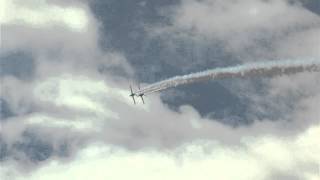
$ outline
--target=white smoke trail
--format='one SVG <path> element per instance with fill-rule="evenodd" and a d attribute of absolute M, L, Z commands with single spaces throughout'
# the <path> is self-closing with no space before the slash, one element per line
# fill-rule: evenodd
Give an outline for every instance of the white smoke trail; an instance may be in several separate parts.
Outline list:
<path fill-rule="evenodd" d="M 168 88 L 175 87 L 180 85 L 193 83 L 198 82 L 218 79 L 233 78 L 239 77 L 260 76 L 268 76 L 285 75 L 307 71 L 320 71 L 320 60 L 313 60 L 294 61 L 290 60 L 282 61 L 274 61 L 255 63 L 248 64 L 222 68 L 218 68 L 190 74 L 181 76 L 177 76 L 161 81 L 149 85 L 135 92 L 136 95 L 143 94 L 148 94 L 154 92 L 160 91 Z"/>

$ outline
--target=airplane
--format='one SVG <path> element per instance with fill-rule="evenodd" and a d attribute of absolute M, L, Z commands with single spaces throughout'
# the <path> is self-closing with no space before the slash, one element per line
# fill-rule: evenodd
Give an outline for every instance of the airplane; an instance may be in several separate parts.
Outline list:
<path fill-rule="evenodd" d="M 131 96 L 133 100 L 134 104 L 136 104 L 136 102 L 134 96 L 140 97 L 143 103 L 144 105 L 145 103 L 143 96 L 146 96 L 144 95 L 146 94 L 142 93 L 137 94 L 133 92 L 132 87 L 130 84 L 130 88 L 131 94 L 128 96 Z M 140 85 L 138 85 L 139 91 L 140 89 Z"/>
<path fill-rule="evenodd" d="M 133 93 L 133 91 L 131 85 L 130 86 L 131 94 L 128 96 L 131 96 L 133 100 L 134 104 L 136 104 L 135 98 L 133 97 L 137 94 Z"/>
<path fill-rule="evenodd" d="M 143 93 L 138 94 L 139 98 L 140 96 L 144 105 L 145 103 L 143 97 L 145 94 Z M 140 89 L 140 85 L 138 85 L 139 91 Z"/>
<path fill-rule="evenodd" d="M 145 95 L 143 93 L 138 95 L 139 96 L 140 96 L 142 100 L 143 104 L 145 104 L 143 97 Z"/>

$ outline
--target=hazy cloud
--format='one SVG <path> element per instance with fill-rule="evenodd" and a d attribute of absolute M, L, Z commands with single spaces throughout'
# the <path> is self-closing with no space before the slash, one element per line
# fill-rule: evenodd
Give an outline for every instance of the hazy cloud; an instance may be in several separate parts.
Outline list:
<path fill-rule="evenodd" d="M 257 0 L 233 1 L 211 0 L 198 1 L 194 0 L 181 1 L 181 4 L 168 10 L 171 21 L 170 25 L 159 27 L 154 29 L 151 34 L 158 34 L 162 35 L 166 33 L 172 33 L 176 36 L 181 37 L 189 37 L 180 34 L 188 34 L 192 37 L 203 41 L 209 38 L 212 41 L 216 41 L 223 44 L 226 51 L 232 53 L 236 56 L 248 59 L 258 58 L 262 59 L 271 58 L 277 58 L 280 56 L 274 53 L 274 43 L 281 43 L 290 44 L 285 40 L 300 38 L 294 33 L 307 34 L 311 36 L 315 33 L 319 34 L 319 32 L 314 32 L 314 28 L 318 29 L 320 26 L 320 17 L 312 12 L 303 7 L 299 1 L 291 1 L 283 0 L 277 1 L 273 0 L 269 1 Z M 319 40 L 312 41 L 319 47 Z"/>

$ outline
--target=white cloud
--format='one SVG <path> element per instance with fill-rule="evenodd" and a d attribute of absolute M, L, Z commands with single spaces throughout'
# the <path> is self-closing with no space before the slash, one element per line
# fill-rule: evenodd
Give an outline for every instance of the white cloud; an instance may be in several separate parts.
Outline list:
<path fill-rule="evenodd" d="M 91 52 L 97 49 L 97 23 L 84 3 L 74 7 L 72 6 L 68 7 L 60 6 L 51 3 L 49 4 L 45 1 L 32 1 L 23 1 L 23 3 L 19 3 L 16 1 L 5 1 L 6 6 L 4 7 L 7 11 L 1 19 L 2 50 L 1 54 L 19 49 L 31 51 L 34 53 L 44 52 L 51 55 L 56 55 L 56 59 L 59 56 L 60 51 L 64 51 L 65 54 L 72 53 L 79 56 L 79 52 Z M 35 14 L 39 14 L 39 20 L 34 20 L 36 22 L 28 22 L 33 20 L 32 16 L 32 15 L 19 13 L 19 9 L 26 9 Z M 51 15 L 47 9 L 53 8 L 51 7 L 61 9 L 61 12 L 52 12 Z M 79 11 L 81 15 L 80 17 L 73 17 L 77 15 L 70 15 L 66 13 L 76 14 L 78 13 L 72 11 Z M 26 19 L 26 22 L 18 19 Z M 79 23 L 79 25 L 75 25 L 71 23 Z M 11 9 L 18 9 L 14 11 Z"/>
<path fill-rule="evenodd" d="M 35 69 L 37 77 L 44 77 L 53 76 L 64 72 L 84 74 L 95 74 L 98 68 L 106 68 L 105 72 L 108 73 L 111 68 L 119 68 L 116 70 L 123 70 L 124 73 L 133 74 L 133 71 L 123 54 L 116 52 L 103 52 L 99 46 L 98 34 L 99 24 L 90 10 L 86 2 L 78 2 L 74 6 L 71 2 L 72 5 L 57 5 L 55 1 L 50 1 L 50 3 L 46 1 L 25 1 L 18 5 L 25 8 L 30 8 L 35 11 L 38 9 L 43 9 L 40 5 L 51 7 L 51 6 L 68 10 L 68 8 L 73 8 L 77 9 L 85 14 L 86 23 L 86 27 L 76 32 L 62 21 L 50 21 L 42 25 L 38 25 L 27 23 L 21 23 L 14 21 L 10 21 L 2 24 L 1 29 L 2 42 L 0 55 L 4 55 L 19 51 L 25 51 L 30 53 L 35 61 Z M 82 19 L 75 19 L 74 22 L 82 22 Z M 60 15 L 64 17 L 70 17 L 67 15 Z M 8 7 L 10 11 L 13 7 Z M 21 17 L 28 17 L 27 15 Z"/>
<path fill-rule="evenodd" d="M 199 41 L 206 41 L 203 43 L 214 42 L 221 44 L 227 52 L 231 53 L 236 57 L 249 59 L 258 58 L 262 59 L 283 57 L 288 54 L 280 51 L 273 45 L 278 43 L 282 45 L 280 50 L 287 50 L 286 46 L 291 45 L 296 49 L 305 43 L 310 44 L 312 55 L 316 53 L 315 49 L 319 49 L 319 43 L 318 38 L 311 39 L 319 33 L 313 32 L 314 36 L 310 36 L 314 28 L 319 28 L 320 24 L 320 17 L 303 7 L 296 1 L 295 3 L 284 0 L 272 0 L 268 1 L 260 0 L 205 0 L 201 1 L 195 0 L 186 0 L 167 11 L 172 12 L 166 14 L 171 20 L 170 25 L 152 28 L 150 35 L 167 33 L 176 37 L 189 38 L 195 39 Z M 300 33 L 296 37 L 292 37 L 291 33 Z M 307 47 L 303 47 L 298 50 L 300 55 L 303 50 Z M 305 40 L 302 36 L 306 35 L 311 37 Z M 293 55 L 298 53 L 292 51 Z M 311 46 L 316 43 L 316 47 Z M 183 34 L 192 34 L 185 36 Z"/>
<path fill-rule="evenodd" d="M 46 115 L 38 114 L 34 113 L 31 117 L 24 119 L 24 122 L 28 124 L 29 125 L 33 125 L 38 124 L 41 126 L 45 126 L 53 128 L 59 127 L 68 128 L 73 128 L 77 130 L 89 131 L 92 129 L 97 129 L 90 121 L 86 119 L 82 120 L 62 119 L 54 118 Z"/>
<path fill-rule="evenodd" d="M 34 95 L 38 97 L 40 101 L 53 102 L 57 106 L 67 106 L 78 109 L 82 109 L 88 111 L 93 111 L 93 112 L 105 115 L 106 117 L 110 116 L 114 118 L 118 116 L 112 112 L 107 112 L 102 105 L 96 102 L 99 96 L 100 98 L 102 93 L 106 93 L 112 95 L 103 81 L 92 81 L 85 77 L 74 77 L 65 75 L 61 77 L 55 77 L 47 80 L 43 83 L 39 83 L 39 85 L 36 85 L 34 89 Z"/>
<path fill-rule="evenodd" d="M 278 1 L 270 0 L 272 1 L 253 0 L 237 1 L 208 0 L 202 1 L 187 0 L 189 1 L 183 1 L 174 14 L 173 20 L 176 26 L 183 28 L 195 28 L 200 33 L 201 33 L 213 36 L 225 38 L 232 33 L 248 33 L 252 30 L 271 31 L 285 29 L 299 25 L 307 25 L 314 22 L 319 22 L 319 18 L 314 14 L 301 7 L 296 4 L 290 4 L 286 1 L 282 0 Z"/>
<path fill-rule="evenodd" d="M 48 162 L 46 166 L 42 167 L 31 174 L 23 177 L 18 174 L 16 179 L 40 179 L 44 180 L 59 179 L 79 179 L 77 180 L 92 178 L 96 180 L 109 179 L 184 179 L 218 179 L 227 180 L 240 179 L 238 180 L 256 179 L 271 180 L 275 175 L 280 174 L 284 176 L 291 176 L 301 179 L 320 178 L 318 172 L 320 157 L 318 154 L 320 147 L 317 138 L 320 134 L 320 126 L 315 126 L 300 134 L 297 137 L 280 139 L 274 136 L 258 138 L 252 138 L 239 146 L 227 146 L 215 143 L 212 141 L 198 141 L 178 147 L 172 150 L 160 151 L 149 149 L 142 151 L 128 151 L 120 147 L 101 144 L 92 144 L 79 152 L 74 161 L 70 162 L 60 162 L 54 159 Z"/>
<path fill-rule="evenodd" d="M 294 58 L 315 57 L 320 57 L 320 23 L 317 28 L 309 29 L 311 30 L 306 30 L 301 32 L 293 33 L 289 35 L 280 41 L 278 41 L 274 44 L 275 54 L 278 54 L 278 56 L 283 57 Z"/>
<path fill-rule="evenodd" d="M 87 28 L 89 20 L 86 13 L 82 8 L 72 7 L 63 7 L 52 4 L 48 4 L 45 0 L 30 0 L 26 1 L 8 0 L 3 0 L 1 6 L 2 4 L 3 11 L 0 17 L 0 24 L 21 24 L 25 23 L 34 26 L 48 26 L 63 25 L 73 30 L 77 31 L 81 31 Z"/>

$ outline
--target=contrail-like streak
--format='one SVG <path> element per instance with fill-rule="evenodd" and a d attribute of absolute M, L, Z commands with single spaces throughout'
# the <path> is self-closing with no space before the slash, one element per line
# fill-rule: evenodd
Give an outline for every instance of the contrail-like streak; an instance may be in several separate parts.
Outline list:
<path fill-rule="evenodd" d="M 218 68 L 190 74 L 180 76 L 176 76 L 168 79 L 151 84 L 135 92 L 135 94 L 148 94 L 154 92 L 160 91 L 168 88 L 175 87 L 181 85 L 210 80 L 230 78 L 244 77 L 259 76 L 268 76 L 287 75 L 301 72 L 306 71 L 314 72 L 315 71 L 320 71 L 320 60 L 313 60 L 305 60 L 295 61 L 291 60 L 281 61 L 274 61 L 254 63 L 247 64 L 229 67 L 222 68 Z"/>

